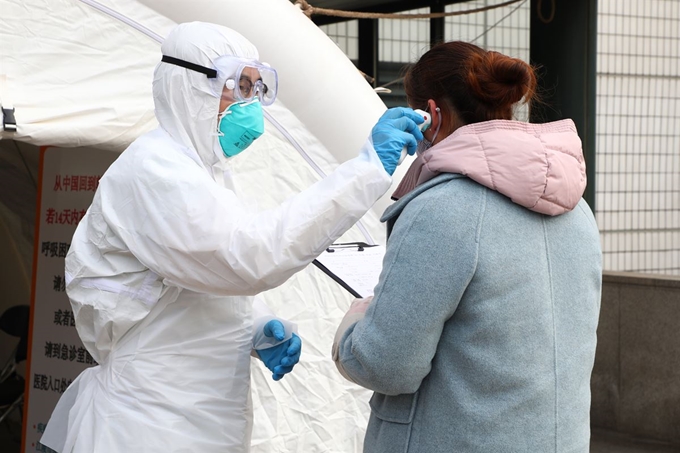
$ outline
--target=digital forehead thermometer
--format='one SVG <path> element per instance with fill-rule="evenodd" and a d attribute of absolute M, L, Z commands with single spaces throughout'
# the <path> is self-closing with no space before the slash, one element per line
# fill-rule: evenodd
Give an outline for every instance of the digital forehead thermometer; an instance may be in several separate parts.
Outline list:
<path fill-rule="evenodd" d="M 415 109 L 414 111 L 419 114 L 424 118 L 424 122 L 418 125 L 419 129 L 424 132 L 430 127 L 431 123 L 431 118 L 430 114 L 424 111 L 419 109 Z M 407 155 L 407 148 L 406 146 L 402 149 L 400 158 L 397 165 L 401 164 L 404 160 Z"/>

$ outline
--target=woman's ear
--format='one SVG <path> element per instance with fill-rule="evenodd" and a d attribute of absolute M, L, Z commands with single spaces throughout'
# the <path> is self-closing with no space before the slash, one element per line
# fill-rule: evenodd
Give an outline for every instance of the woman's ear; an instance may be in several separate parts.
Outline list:
<path fill-rule="evenodd" d="M 432 116 L 432 120 L 433 122 L 430 127 L 435 127 L 435 129 L 438 125 L 439 121 L 441 121 L 441 114 L 440 110 L 437 105 L 435 100 L 429 98 L 428 103 L 428 110 Z M 437 121 L 436 123 L 434 122 Z"/>
<path fill-rule="evenodd" d="M 456 111 L 447 104 L 446 108 L 438 106 L 435 100 L 429 98 L 428 103 L 428 109 L 431 115 L 432 121 L 431 125 L 424 134 L 425 138 L 434 144 L 439 142 L 447 137 L 460 127 L 464 125 L 460 119 Z M 434 137 L 435 133 L 438 130 L 436 137 Z"/>
<path fill-rule="evenodd" d="M 436 103 L 433 99 L 429 99 L 427 105 L 427 110 L 430 114 L 431 118 L 431 123 L 429 127 L 423 134 L 426 139 L 431 142 L 434 135 L 434 131 L 438 128 L 441 121 L 442 121 L 441 112 Z"/>

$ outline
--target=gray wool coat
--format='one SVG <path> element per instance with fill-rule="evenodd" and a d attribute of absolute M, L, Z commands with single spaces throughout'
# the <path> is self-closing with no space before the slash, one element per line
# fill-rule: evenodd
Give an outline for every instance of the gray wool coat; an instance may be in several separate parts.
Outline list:
<path fill-rule="evenodd" d="M 338 362 L 353 381 L 375 392 L 370 401 L 371 414 L 364 445 L 364 453 L 587 453 L 589 449 L 590 378 L 594 360 L 602 275 L 599 233 L 592 213 L 583 199 L 571 212 L 554 217 L 533 212 L 460 174 L 442 174 L 415 189 L 388 209 L 381 220 L 388 222 L 389 237 L 380 282 L 364 318 L 347 329 L 338 345 Z"/>

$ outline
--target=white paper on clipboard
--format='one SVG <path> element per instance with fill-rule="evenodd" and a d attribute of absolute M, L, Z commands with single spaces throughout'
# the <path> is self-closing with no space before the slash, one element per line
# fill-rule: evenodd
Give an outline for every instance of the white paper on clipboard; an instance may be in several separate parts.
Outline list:
<path fill-rule="evenodd" d="M 363 243 L 349 243 L 345 244 L 335 244 L 325 250 L 313 263 L 357 298 L 361 298 L 371 296 L 378 281 L 382 267 L 382 263 L 385 252 L 385 247 L 378 245 L 370 245 Z"/>

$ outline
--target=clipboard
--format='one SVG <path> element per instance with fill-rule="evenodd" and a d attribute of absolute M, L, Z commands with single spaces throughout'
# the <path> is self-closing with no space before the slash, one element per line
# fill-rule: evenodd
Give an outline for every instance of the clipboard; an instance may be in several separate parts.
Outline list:
<path fill-rule="evenodd" d="M 377 285 L 382 267 L 382 263 L 385 252 L 385 247 L 378 245 L 372 245 L 362 242 L 344 243 L 334 244 L 327 248 L 313 263 L 321 270 L 356 298 L 364 298 L 373 294 L 373 289 Z"/>

